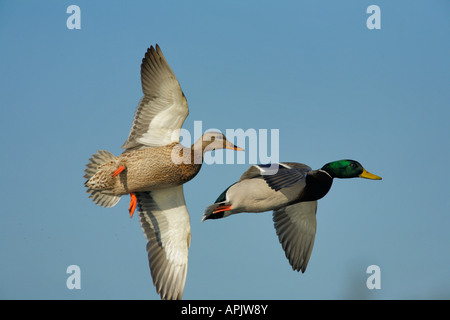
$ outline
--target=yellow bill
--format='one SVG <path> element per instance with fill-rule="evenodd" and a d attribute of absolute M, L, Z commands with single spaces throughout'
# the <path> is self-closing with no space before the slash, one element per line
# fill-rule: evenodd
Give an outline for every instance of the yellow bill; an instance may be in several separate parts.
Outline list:
<path fill-rule="evenodd" d="M 238 151 L 245 151 L 245 150 L 229 142 L 227 142 L 226 145 L 226 147 L 224 148 L 233 150 Z"/>
<path fill-rule="evenodd" d="M 382 178 L 369 172 L 364 169 L 363 168 L 363 172 L 359 175 L 359 177 L 368 179 L 377 180 L 382 180 Z"/>

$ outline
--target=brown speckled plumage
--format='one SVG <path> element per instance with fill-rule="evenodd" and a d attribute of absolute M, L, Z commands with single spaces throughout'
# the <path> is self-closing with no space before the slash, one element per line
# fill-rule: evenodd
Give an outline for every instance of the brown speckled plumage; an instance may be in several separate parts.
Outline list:
<path fill-rule="evenodd" d="M 194 148 L 187 148 L 182 146 L 178 143 L 173 143 L 166 146 L 140 149 L 125 152 L 119 156 L 99 166 L 95 174 L 86 181 L 86 186 L 93 190 L 101 190 L 104 194 L 123 195 L 134 192 L 147 191 L 173 187 L 184 184 L 196 176 L 201 167 L 201 162 L 194 160 Z M 114 177 L 112 173 L 122 165 L 126 169 L 120 174 Z M 179 161 L 174 162 L 172 158 L 173 153 L 180 156 L 174 159 Z M 205 144 L 202 149 L 202 154 L 207 145 Z"/>

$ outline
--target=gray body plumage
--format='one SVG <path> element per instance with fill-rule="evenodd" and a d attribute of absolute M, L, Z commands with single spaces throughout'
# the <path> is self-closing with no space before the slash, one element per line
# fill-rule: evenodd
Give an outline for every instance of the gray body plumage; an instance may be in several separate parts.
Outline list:
<path fill-rule="evenodd" d="M 305 164 L 291 163 L 280 163 L 279 167 L 255 165 L 250 167 L 241 177 L 239 181 L 229 187 L 219 198 L 216 202 L 205 210 L 202 220 L 221 218 L 243 212 L 263 212 L 273 210 L 273 220 L 277 235 L 288 260 L 294 270 L 305 272 L 312 251 L 316 230 L 316 221 L 317 201 L 301 202 L 301 196 L 306 187 L 306 177 L 311 168 Z M 222 206 L 231 206 L 229 210 L 214 213 L 214 211 Z"/>

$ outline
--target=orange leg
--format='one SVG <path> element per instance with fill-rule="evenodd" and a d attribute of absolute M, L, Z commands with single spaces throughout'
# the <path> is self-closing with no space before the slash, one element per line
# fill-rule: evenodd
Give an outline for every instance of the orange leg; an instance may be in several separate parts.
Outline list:
<path fill-rule="evenodd" d="M 214 213 L 215 213 L 231 210 L 232 205 L 221 205 L 217 207 L 213 212 Z"/>
<path fill-rule="evenodd" d="M 122 164 L 120 167 L 119 165 L 119 168 L 113 172 L 113 177 L 115 177 L 121 173 L 121 172 L 125 170 L 125 168 Z"/>
<path fill-rule="evenodd" d="M 137 199 L 134 193 L 130 193 L 131 200 L 130 203 L 129 207 L 128 211 L 129 210 L 130 217 L 131 219 L 133 215 L 136 208 L 137 203 Z"/>

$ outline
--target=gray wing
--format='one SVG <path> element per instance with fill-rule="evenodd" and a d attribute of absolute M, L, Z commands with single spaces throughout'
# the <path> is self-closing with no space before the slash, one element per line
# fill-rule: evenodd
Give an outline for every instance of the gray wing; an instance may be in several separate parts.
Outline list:
<path fill-rule="evenodd" d="M 305 179 L 308 172 L 312 170 L 309 166 L 299 163 L 286 162 L 286 163 L 273 164 L 261 165 L 254 165 L 250 167 L 241 177 L 239 181 L 247 179 L 258 178 L 263 178 L 266 182 L 273 190 L 277 191 L 281 189 L 290 187 L 300 182 Z"/>
<path fill-rule="evenodd" d="M 274 211 L 273 216 L 274 225 L 280 242 L 288 260 L 294 270 L 305 272 L 308 263 L 312 252 L 316 230 L 316 221 L 317 201 L 313 201 L 309 202 L 302 202 L 291 205 L 278 210 Z"/>
<path fill-rule="evenodd" d="M 141 226 L 148 241 L 147 248 L 150 269 L 154 284 L 158 294 L 160 294 L 162 299 L 181 299 L 184 289 L 186 279 L 188 259 L 188 249 L 190 245 L 191 234 L 190 229 L 190 219 L 185 204 L 182 185 L 178 187 L 147 192 L 140 192 L 136 193 L 138 203 Z"/>
<path fill-rule="evenodd" d="M 252 165 L 243 173 L 239 180 L 240 181 L 248 179 L 256 178 L 260 178 L 262 177 L 260 168 L 256 165 Z"/>
<path fill-rule="evenodd" d="M 135 114 L 131 130 L 127 139 L 121 148 L 125 149 L 129 149 L 146 146 L 160 146 L 169 144 L 173 142 L 179 142 L 179 130 L 182 126 L 184 121 L 189 113 L 187 101 L 173 72 L 164 57 L 158 45 L 155 50 L 152 45 L 147 51 L 141 65 L 141 77 L 142 87 L 144 95 L 140 101 Z"/>

